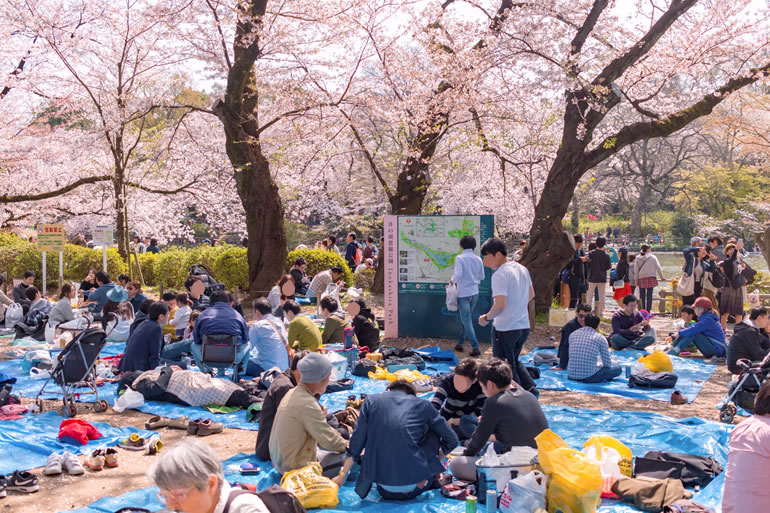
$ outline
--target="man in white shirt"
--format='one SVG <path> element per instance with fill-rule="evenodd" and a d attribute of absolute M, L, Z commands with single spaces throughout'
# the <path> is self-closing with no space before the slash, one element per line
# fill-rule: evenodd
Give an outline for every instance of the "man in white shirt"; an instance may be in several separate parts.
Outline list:
<path fill-rule="evenodd" d="M 472 357 L 480 356 L 479 346 L 472 320 L 472 314 L 477 302 L 479 291 L 479 283 L 485 278 L 484 267 L 481 258 L 473 253 L 476 246 L 476 240 L 473 236 L 465 235 L 460 239 L 460 245 L 463 250 L 455 259 L 454 273 L 451 281 L 457 288 L 457 296 L 458 310 L 461 326 L 455 351 L 462 352 L 465 338 L 467 338 L 472 348 L 470 355 Z"/>
<path fill-rule="evenodd" d="M 491 280 L 493 305 L 489 312 L 479 317 L 479 324 L 484 327 L 492 320 L 495 331 L 493 345 L 493 356 L 508 361 L 513 373 L 513 379 L 524 389 L 538 395 L 535 387 L 535 383 L 524 366 L 518 359 L 523 346 L 529 336 L 530 326 L 528 305 L 535 295 L 529 272 L 525 267 L 514 261 L 508 262 L 506 245 L 499 239 L 490 237 L 480 248 L 484 266 L 494 269 Z"/>
<path fill-rule="evenodd" d="M 331 269 L 317 273 L 309 285 L 306 296 L 310 298 L 316 298 L 320 301 L 321 296 L 325 292 L 328 285 L 340 281 L 343 275 L 343 270 L 341 266 L 333 266 Z"/>

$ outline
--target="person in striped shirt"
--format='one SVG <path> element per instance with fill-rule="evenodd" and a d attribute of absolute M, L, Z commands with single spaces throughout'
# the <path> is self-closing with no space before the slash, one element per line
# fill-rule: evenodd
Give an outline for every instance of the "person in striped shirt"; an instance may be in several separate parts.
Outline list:
<path fill-rule="evenodd" d="M 478 425 L 481 410 L 484 404 L 485 397 L 477 379 L 478 364 L 473 358 L 466 358 L 455 367 L 454 372 L 444 377 L 439 384 L 432 399 L 431 403 L 449 423 L 461 441 L 469 439 Z"/>

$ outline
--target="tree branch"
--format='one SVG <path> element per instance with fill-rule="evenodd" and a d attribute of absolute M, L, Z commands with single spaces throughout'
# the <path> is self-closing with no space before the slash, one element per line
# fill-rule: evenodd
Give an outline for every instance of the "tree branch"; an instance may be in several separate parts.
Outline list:
<path fill-rule="evenodd" d="M 111 175 L 101 175 L 82 178 L 65 186 L 55 190 L 37 194 L 15 195 L 0 195 L 0 204 L 17 203 L 31 201 L 38 201 L 62 195 L 75 189 L 83 185 L 91 184 L 109 181 L 113 178 Z"/>
<path fill-rule="evenodd" d="M 586 40 L 593 30 L 601 14 L 606 8 L 608 4 L 608 0 L 594 0 L 594 3 L 586 19 L 575 35 L 571 43 L 571 47 L 570 56 L 577 56 L 581 52 Z"/>

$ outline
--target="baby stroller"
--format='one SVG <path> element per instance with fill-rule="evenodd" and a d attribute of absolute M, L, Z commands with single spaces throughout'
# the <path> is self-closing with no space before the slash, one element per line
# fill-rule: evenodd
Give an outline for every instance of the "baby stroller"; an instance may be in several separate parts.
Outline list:
<path fill-rule="evenodd" d="M 759 364 L 753 366 L 751 361 L 747 359 L 738 360 L 736 364 L 742 371 L 737 380 L 733 382 L 730 386 L 727 399 L 720 410 L 719 418 L 722 423 L 732 423 L 739 407 L 750 412 L 753 411 L 755 397 L 764 381 L 770 373 L 770 354 Z"/>
<path fill-rule="evenodd" d="M 61 388 L 63 406 L 58 411 L 63 417 L 75 417 L 77 413 L 76 399 L 83 395 L 95 394 L 94 412 L 101 412 L 106 410 L 108 405 L 106 401 L 99 399 L 96 377 L 95 364 L 106 342 L 107 335 L 100 325 L 91 327 L 90 319 L 85 329 L 65 346 L 56 358 L 54 366 L 50 372 L 50 376 L 43 385 L 36 397 L 36 403 L 39 408 L 39 413 L 43 411 L 43 403 L 41 397 L 50 381 Z M 74 391 L 79 387 L 87 387 L 91 391 L 81 392 Z"/>
<path fill-rule="evenodd" d="M 189 268 L 190 277 L 196 277 L 200 279 L 206 287 L 204 294 L 210 296 L 216 290 L 224 290 L 225 288 L 224 284 L 217 282 L 210 270 L 204 264 L 195 264 Z"/>

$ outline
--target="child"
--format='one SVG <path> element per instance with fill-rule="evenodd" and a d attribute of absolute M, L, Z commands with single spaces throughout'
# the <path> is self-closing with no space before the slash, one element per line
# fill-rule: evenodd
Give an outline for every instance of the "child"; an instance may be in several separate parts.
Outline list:
<path fill-rule="evenodd" d="M 176 297 L 176 301 L 177 309 L 172 320 L 168 323 L 176 327 L 175 333 L 177 338 L 182 338 L 189 321 L 192 310 L 191 307 L 191 302 L 187 293 L 179 293 Z"/>
<path fill-rule="evenodd" d="M 183 336 L 183 340 L 191 339 L 193 336 L 193 332 L 197 319 L 202 311 L 199 310 L 195 310 L 191 312 L 189 319 L 188 324 L 184 331 Z"/>

